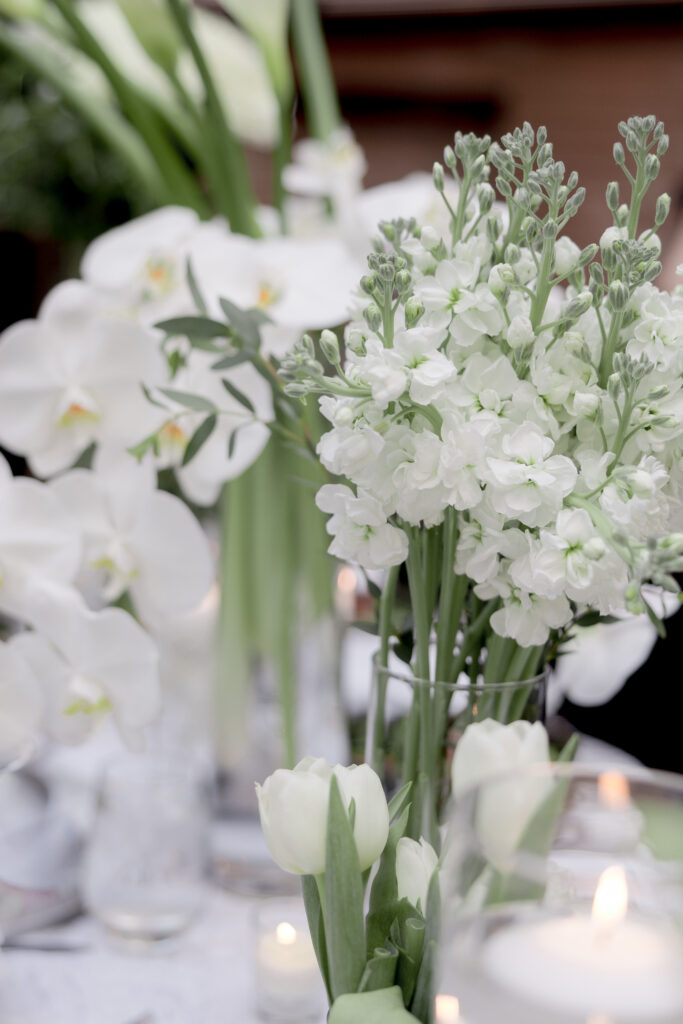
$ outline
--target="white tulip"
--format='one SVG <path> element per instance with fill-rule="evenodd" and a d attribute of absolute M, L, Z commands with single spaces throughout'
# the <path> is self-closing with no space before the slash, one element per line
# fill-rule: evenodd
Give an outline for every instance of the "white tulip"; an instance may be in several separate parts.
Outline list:
<path fill-rule="evenodd" d="M 399 900 L 405 898 L 425 915 L 427 908 L 427 899 L 430 880 L 438 865 L 438 856 L 432 846 L 423 837 L 418 841 L 403 836 L 398 842 L 396 852 L 396 870 Z"/>
<path fill-rule="evenodd" d="M 348 808 L 352 799 L 355 804 L 354 838 L 362 871 L 367 869 L 377 860 L 385 846 L 388 835 L 389 817 L 387 802 L 378 776 L 368 765 L 331 767 L 324 758 L 305 758 L 292 770 L 278 769 L 262 785 L 256 786 L 261 822 L 266 842 L 272 856 L 283 869 L 291 873 L 319 875 L 325 872 L 329 794 L 332 775 L 336 776 L 344 804 Z"/>
<path fill-rule="evenodd" d="M 490 860 L 498 867 L 503 867 L 516 848 L 526 828 L 548 791 L 550 780 L 542 778 L 505 778 L 517 770 L 531 765 L 548 763 L 550 759 L 548 734 L 540 722 L 517 721 L 505 726 L 491 718 L 468 726 L 456 747 L 452 765 L 452 792 L 456 801 L 472 788 L 488 782 L 489 786 L 483 786 L 477 796 L 476 827 L 482 846 Z"/>

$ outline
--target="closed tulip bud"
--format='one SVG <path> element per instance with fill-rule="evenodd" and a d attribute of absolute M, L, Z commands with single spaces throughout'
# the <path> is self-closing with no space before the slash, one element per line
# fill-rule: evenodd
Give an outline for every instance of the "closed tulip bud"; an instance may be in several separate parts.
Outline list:
<path fill-rule="evenodd" d="M 428 891 L 431 878 L 438 865 L 438 857 L 432 846 L 422 837 L 419 842 L 403 836 L 398 842 L 396 850 L 396 873 L 399 899 L 406 899 L 426 916 Z"/>
<path fill-rule="evenodd" d="M 516 849 L 525 829 L 548 792 L 550 780 L 542 778 L 512 778 L 508 780 L 504 777 L 530 765 L 548 763 L 550 758 L 548 736 L 542 724 L 517 721 L 506 726 L 490 718 L 468 726 L 456 747 L 452 765 L 452 791 L 456 802 L 468 791 L 488 780 L 502 778 L 499 782 L 490 782 L 479 791 L 477 802 L 476 827 L 484 852 L 495 865 L 501 867 Z"/>
<path fill-rule="evenodd" d="M 338 765 L 333 768 L 325 759 L 304 758 L 293 770 L 279 769 L 266 779 L 263 786 L 256 786 L 260 818 L 265 840 L 272 857 L 287 872 L 305 875 L 320 875 L 325 873 L 329 794 L 332 775 L 336 775 L 342 800 L 348 812 L 352 800 L 355 808 L 353 833 L 361 869 L 366 870 L 379 858 L 387 841 L 389 825 L 388 807 L 379 777 L 368 765 L 345 767 Z"/>

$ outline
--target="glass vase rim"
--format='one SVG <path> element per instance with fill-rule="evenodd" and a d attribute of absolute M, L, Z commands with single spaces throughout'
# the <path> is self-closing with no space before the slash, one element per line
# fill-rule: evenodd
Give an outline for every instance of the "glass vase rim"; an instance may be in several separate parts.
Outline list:
<path fill-rule="evenodd" d="M 376 650 L 372 658 L 374 671 L 416 687 L 438 687 L 447 688 L 455 693 L 489 692 L 504 691 L 523 686 L 536 686 L 547 682 L 551 668 L 547 663 L 540 672 L 520 680 L 505 680 L 498 682 L 474 682 L 469 681 L 465 683 L 440 680 L 426 679 L 410 674 L 410 666 L 405 662 L 406 672 L 378 664 L 382 651 Z"/>

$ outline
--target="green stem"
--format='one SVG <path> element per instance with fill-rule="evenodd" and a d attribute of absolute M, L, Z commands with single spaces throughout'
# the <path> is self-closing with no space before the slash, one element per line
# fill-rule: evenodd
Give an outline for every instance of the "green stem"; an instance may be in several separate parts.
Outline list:
<path fill-rule="evenodd" d="M 227 216 L 234 231 L 255 237 L 261 233 L 254 216 L 255 202 L 243 151 L 230 129 L 225 111 L 206 61 L 192 29 L 189 12 L 183 0 L 168 0 L 169 6 L 181 33 L 191 53 L 205 89 L 208 136 L 218 165 L 218 170 L 212 183 L 222 208 L 222 212 Z"/>
<path fill-rule="evenodd" d="M 82 50 L 98 64 L 109 80 L 125 114 L 144 140 L 158 167 L 165 184 L 166 195 L 157 198 L 165 202 L 177 202 L 195 209 L 202 216 L 207 213 L 206 203 L 192 175 L 184 165 L 177 152 L 163 130 L 157 116 L 130 82 L 119 70 L 79 16 L 71 0 L 52 0 L 74 33 Z"/>
<path fill-rule="evenodd" d="M 291 20 L 292 38 L 308 126 L 311 135 L 323 141 L 341 125 L 341 118 L 338 96 L 325 42 L 320 14 L 316 0 L 293 0 L 291 7 Z"/>
<path fill-rule="evenodd" d="M 618 340 L 624 316 L 624 311 L 613 312 L 609 333 L 603 347 L 600 363 L 599 379 L 601 387 L 605 388 L 609 377 L 612 372 L 614 354 Z"/>
<path fill-rule="evenodd" d="M 372 725 L 372 749 L 369 762 L 375 771 L 383 777 L 384 773 L 385 739 L 385 716 L 386 694 L 388 683 L 388 668 L 389 647 L 392 625 L 392 614 L 400 568 L 400 564 L 390 568 L 379 603 L 379 616 L 378 627 L 380 644 L 377 661 L 375 685 L 376 691 L 373 710 L 374 718 Z"/>
<path fill-rule="evenodd" d="M 554 237 L 544 237 L 542 255 L 535 293 L 530 312 L 530 318 L 534 331 L 538 328 L 543 317 L 551 289 L 550 276 L 554 253 Z"/>

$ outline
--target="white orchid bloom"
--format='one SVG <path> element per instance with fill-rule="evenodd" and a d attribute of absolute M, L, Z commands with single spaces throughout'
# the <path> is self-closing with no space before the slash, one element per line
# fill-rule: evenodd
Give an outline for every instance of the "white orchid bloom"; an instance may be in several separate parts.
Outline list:
<path fill-rule="evenodd" d="M 29 581 L 37 577 L 54 583 L 69 584 L 77 573 L 81 555 L 81 544 L 78 530 L 59 500 L 46 485 L 34 480 L 13 477 L 5 460 L 0 455 L 0 610 L 13 617 L 22 618 L 25 613 L 25 590 Z"/>
<path fill-rule="evenodd" d="M 142 323 L 151 325 L 163 319 L 192 310 L 193 303 L 186 281 L 186 265 L 188 244 L 200 223 L 195 211 L 179 206 L 167 206 L 134 219 L 99 236 L 85 250 L 80 269 L 85 282 L 102 292 L 114 311 L 129 316 Z"/>
<path fill-rule="evenodd" d="M 99 296 L 83 282 L 74 280 L 59 284 L 44 300 L 36 320 L 24 320 L 7 329 L 0 339 L 0 443 L 10 450 L 25 455 L 37 476 L 49 476 L 70 466 L 91 442 L 112 441 L 126 447 L 147 434 L 156 417 L 140 388 L 140 381 L 158 382 L 166 379 L 167 371 L 153 334 L 134 324 L 105 316 Z"/>
<path fill-rule="evenodd" d="M 262 328 L 264 352 L 280 355 L 289 348 L 298 335 L 307 329 L 319 329 L 348 320 L 348 296 L 358 283 L 360 267 L 340 242 L 284 238 L 253 239 L 228 233 L 217 223 L 203 225 L 190 246 L 190 260 L 200 287 L 214 313 L 220 313 L 219 298 L 224 297 L 242 309 L 260 309 L 273 321 Z"/>
<path fill-rule="evenodd" d="M 187 465 L 182 465 L 182 457 L 192 435 L 207 413 L 189 413 L 173 403 L 169 403 L 175 412 L 182 412 L 182 416 L 160 429 L 161 465 L 174 468 L 184 493 L 192 502 L 207 507 L 215 503 L 223 483 L 238 476 L 253 463 L 263 450 L 270 436 L 268 424 L 274 417 L 272 391 L 268 384 L 251 364 L 244 363 L 220 374 L 210 369 L 216 355 L 194 350 L 189 355 L 187 366 L 174 378 L 173 388 L 207 398 L 221 411 L 211 435 Z M 237 389 L 248 397 L 254 408 L 253 414 L 223 387 L 221 377 L 226 377 Z M 231 438 L 234 433 L 234 443 L 231 448 Z"/>
<path fill-rule="evenodd" d="M 265 60 L 258 46 L 246 35 L 234 26 L 225 16 L 195 7 L 193 11 L 193 30 L 208 66 L 232 130 L 246 143 L 260 147 L 271 148 L 277 144 L 280 134 L 278 105 Z M 180 54 L 177 67 L 178 77 L 189 93 L 199 101 L 204 101 L 204 87 L 191 54 L 186 50 Z M 260 5 L 250 4 L 252 8 Z"/>
<path fill-rule="evenodd" d="M 31 589 L 29 621 L 37 631 L 22 633 L 12 638 L 10 645 L 29 665 L 42 691 L 45 704 L 45 726 L 48 734 L 65 743 L 76 743 L 86 738 L 107 714 L 111 714 L 124 740 L 132 747 L 139 746 L 143 729 L 158 715 L 160 708 L 160 693 L 157 649 L 151 638 L 129 614 L 118 608 L 90 611 L 76 590 L 36 585 Z"/>
<path fill-rule="evenodd" d="M 43 699 L 37 682 L 26 664 L 11 644 L 0 642 L 0 772 L 6 767 L 23 763 L 32 755 L 40 731 L 43 711 Z"/>
<path fill-rule="evenodd" d="M 102 449 L 96 455 L 93 470 L 75 469 L 56 479 L 49 485 L 82 528 L 85 543 L 84 562 L 89 569 L 100 569 L 103 580 L 102 595 L 108 601 L 114 601 L 128 588 L 136 608 L 144 618 L 149 614 L 170 614 L 186 611 L 199 603 L 211 585 L 213 570 L 207 539 L 200 525 L 185 504 L 175 496 L 156 489 L 156 473 L 148 458 L 140 464 L 126 451 Z"/>

